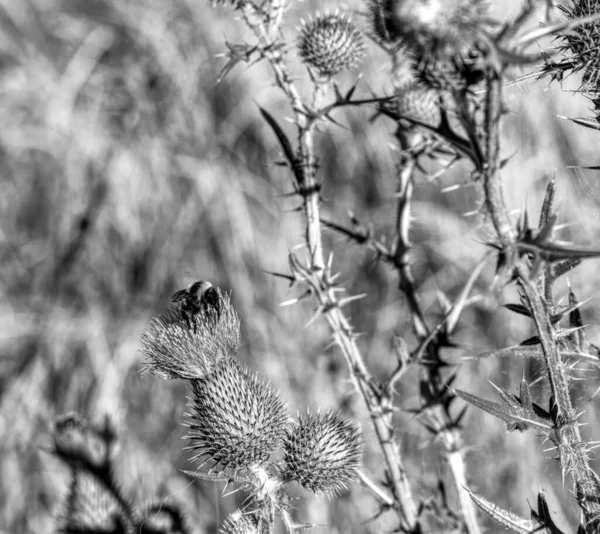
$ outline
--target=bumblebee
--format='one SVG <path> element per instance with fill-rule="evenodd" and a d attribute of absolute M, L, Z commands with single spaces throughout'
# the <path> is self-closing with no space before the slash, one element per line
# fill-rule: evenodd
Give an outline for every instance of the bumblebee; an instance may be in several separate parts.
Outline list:
<path fill-rule="evenodd" d="M 178 291 L 172 295 L 171 301 L 179 304 L 181 312 L 189 329 L 196 331 L 196 325 L 193 317 L 201 313 L 206 315 L 215 313 L 218 320 L 220 316 L 221 310 L 221 302 L 219 294 L 216 288 L 208 281 L 201 280 L 192 283 L 186 288 Z"/>

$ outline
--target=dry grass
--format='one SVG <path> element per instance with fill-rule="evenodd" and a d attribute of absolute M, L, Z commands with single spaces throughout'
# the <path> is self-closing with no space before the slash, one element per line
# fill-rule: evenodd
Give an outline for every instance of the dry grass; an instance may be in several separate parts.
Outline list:
<path fill-rule="evenodd" d="M 119 458 L 121 478 L 129 494 L 143 502 L 156 498 L 183 503 L 196 532 L 214 532 L 240 496 L 221 497 L 214 485 L 191 482 L 179 470 L 189 468 L 180 437 L 185 391 L 183 385 L 140 376 L 139 338 L 150 317 L 162 309 L 173 291 L 200 277 L 233 291 L 233 300 L 242 321 L 242 359 L 280 388 L 293 411 L 320 407 L 342 408 L 364 422 L 368 416 L 352 391 L 341 356 L 332 346 L 324 320 L 304 328 L 314 309 L 308 301 L 285 309 L 277 305 L 289 297 L 286 284 L 264 271 L 287 271 L 287 251 L 301 242 L 302 222 L 294 202 L 280 196 L 291 189 L 287 172 L 271 164 L 278 157 L 271 133 L 260 119 L 257 103 L 284 114 L 282 96 L 267 83 L 267 66 L 239 67 L 218 87 L 214 83 L 222 64 L 223 36 L 235 43 L 244 31 L 221 10 L 211 10 L 203 0 L 85 0 L 4 0 L 0 5 L 0 251 L 2 267 L 0 271 L 0 532 L 50 532 L 69 472 L 48 453 L 48 423 L 56 414 L 75 409 L 95 419 L 107 412 L 116 417 L 123 440 Z M 547 180 L 556 177 L 565 237 L 584 245 L 598 243 L 600 189 L 593 171 L 568 170 L 567 165 L 597 164 L 598 135 L 556 117 L 586 115 L 587 100 L 554 86 L 530 82 L 507 89 L 512 114 L 505 124 L 504 153 L 518 151 L 504 173 L 509 206 L 537 212 Z M 477 207 L 478 192 L 472 185 L 442 194 L 443 187 L 466 181 L 459 167 L 438 181 L 419 180 L 416 192 L 414 270 L 426 309 L 436 313 L 438 288 L 454 298 L 484 250 L 481 219 L 463 214 Z M 324 216 L 344 222 L 348 208 L 383 234 L 393 232 L 395 182 L 388 123 L 369 124 L 365 111 L 340 114 L 348 129 L 329 129 L 323 138 Z M 524 496 L 533 502 L 540 486 L 548 490 L 551 507 L 575 521 L 578 513 L 555 463 L 542 458 L 536 436 L 507 432 L 502 422 L 472 408 L 467 418 L 465 435 L 472 487 L 498 504 L 528 515 Z M 392 340 L 396 334 L 411 340 L 409 316 L 392 271 L 365 250 L 327 232 L 325 244 L 336 251 L 335 264 L 351 294 L 369 293 L 349 309 L 367 361 L 376 376 L 383 376 L 394 366 Z M 540 376 L 538 363 L 476 357 L 484 351 L 515 344 L 532 334 L 528 323 L 499 308 L 509 295 L 489 294 L 494 270 L 491 261 L 476 289 L 486 296 L 462 317 L 458 337 L 460 347 L 447 355 L 461 366 L 457 385 L 490 397 L 486 379 L 510 388 L 522 375 Z M 381 531 L 387 520 L 363 524 L 377 509 L 369 493 L 357 484 L 336 500 L 324 501 L 308 497 L 296 503 L 303 519 L 343 532 Z M 409 475 L 420 494 L 427 494 L 445 469 L 425 430 L 407 413 L 396 417 Z M 590 371 L 573 398 L 586 413 L 588 440 L 600 435 L 594 400 L 598 371 Z M 600 277 L 597 259 L 578 268 L 569 278 L 577 295 L 595 297 Z M 418 405 L 415 374 L 402 381 L 401 406 Z M 582 311 L 592 341 L 599 339 L 594 298 Z M 370 85 L 385 87 L 385 74 L 373 61 L 364 70 Z M 366 423 L 366 468 L 381 468 Z M 301 16 L 308 4 L 293 9 L 293 17 Z"/>

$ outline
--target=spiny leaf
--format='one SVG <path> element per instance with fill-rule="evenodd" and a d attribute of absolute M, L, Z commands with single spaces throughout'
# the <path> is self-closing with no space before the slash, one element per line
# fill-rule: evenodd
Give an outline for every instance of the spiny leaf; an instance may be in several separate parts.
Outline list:
<path fill-rule="evenodd" d="M 528 382 L 523 378 L 520 385 L 520 402 L 523 407 L 528 410 L 533 409 L 533 404 L 530 391 Z"/>
<path fill-rule="evenodd" d="M 553 427 L 552 422 L 543 418 L 533 409 L 522 405 L 521 400 L 502 389 L 494 386 L 500 392 L 505 404 L 498 403 L 484 399 L 460 390 L 453 390 L 457 396 L 483 410 L 505 421 L 509 431 L 516 430 L 524 431 L 529 428 L 533 428 L 548 437 L 552 437 Z"/>
<path fill-rule="evenodd" d="M 600 130 L 600 124 L 596 120 L 587 118 L 572 118 L 564 116 L 557 115 L 557 117 L 571 121 L 579 125 L 592 129 L 596 130 Z"/>
<path fill-rule="evenodd" d="M 481 353 L 476 356 L 480 358 L 493 356 L 498 357 L 533 358 L 543 361 L 543 353 L 540 346 L 515 346 L 491 352 Z M 581 359 L 600 367 L 599 351 L 592 345 L 590 345 L 590 351 L 586 352 L 579 350 L 560 350 L 561 357 L 570 358 Z"/>
<path fill-rule="evenodd" d="M 546 36 L 560 32 L 562 33 L 566 33 L 582 25 L 591 23 L 598 20 L 600 14 L 596 13 L 589 15 L 569 20 L 562 21 L 530 30 L 515 40 L 515 44 L 522 46 L 527 46 Z"/>
<path fill-rule="evenodd" d="M 500 387 L 491 382 L 489 382 L 497 391 L 501 397 L 504 402 L 509 405 L 517 408 L 521 408 L 521 402 L 517 396 Z"/>
<path fill-rule="evenodd" d="M 357 87 L 360 80 L 357 80 L 347 92 L 345 97 L 345 101 L 350 101 Z"/>
<path fill-rule="evenodd" d="M 466 489 L 472 499 L 478 507 L 503 526 L 508 529 L 519 534 L 525 534 L 538 533 L 551 534 L 549 530 L 545 528 L 543 524 L 536 520 L 526 519 L 511 512 L 501 508 L 492 502 L 477 494 Z"/>
<path fill-rule="evenodd" d="M 600 250 L 571 248 L 544 241 L 539 241 L 537 239 L 530 239 L 526 241 L 522 240 L 517 243 L 517 247 L 523 252 L 529 252 L 544 260 L 549 261 L 572 260 L 592 258 L 600 256 Z"/>
<path fill-rule="evenodd" d="M 544 227 L 547 223 L 552 213 L 554 201 L 556 186 L 555 179 L 552 179 L 549 183 L 546 189 L 545 195 L 540 214 L 539 226 Z"/>
<path fill-rule="evenodd" d="M 569 325 L 572 327 L 577 327 L 582 328 L 584 326 L 580 310 L 581 305 L 578 301 L 574 293 L 570 287 L 569 289 L 569 303 L 570 307 L 569 316 Z"/>
<path fill-rule="evenodd" d="M 546 243 L 552 237 L 558 218 L 556 214 L 549 213 L 547 221 L 540 227 L 536 240 L 539 243 Z"/>
<path fill-rule="evenodd" d="M 522 346 L 534 346 L 540 344 L 540 340 L 539 336 L 535 335 L 528 338 L 526 339 L 519 344 Z"/>
<path fill-rule="evenodd" d="M 499 357 L 532 358 L 541 358 L 543 354 L 540 348 L 533 346 L 527 346 L 517 345 L 493 351 L 478 354 L 479 357 L 488 357 L 492 356 Z"/>
<path fill-rule="evenodd" d="M 529 317 L 531 317 L 531 313 L 530 309 L 523 305 L 519 304 L 507 303 L 509 304 L 504 304 L 504 307 L 513 312 L 522 315 Z"/>
<path fill-rule="evenodd" d="M 285 156 L 288 161 L 290 165 L 294 166 L 296 161 L 296 160 L 292 146 L 288 138 L 285 133 L 271 114 L 267 112 L 263 107 L 259 107 L 261 113 L 263 117 L 271 127 L 279 141 L 284 152 Z"/>
<path fill-rule="evenodd" d="M 288 280 L 290 283 L 290 288 L 296 281 L 296 277 L 288 274 L 271 271 L 264 270 L 265 273 L 270 275 Z"/>
<path fill-rule="evenodd" d="M 358 228 L 354 230 L 349 229 L 334 222 L 324 219 L 320 219 L 320 222 L 327 227 L 332 229 L 354 240 L 360 244 L 364 243 L 369 240 L 369 236 L 368 231 L 362 231 L 361 232 L 362 228 Z M 360 225 L 355 224 L 355 228 Z"/>
<path fill-rule="evenodd" d="M 226 482 L 223 491 L 231 484 L 234 482 L 243 486 L 252 483 L 251 479 L 243 473 L 231 473 L 227 474 L 219 471 L 205 473 L 198 470 L 180 470 L 184 473 L 199 480 L 214 482 Z"/>
<path fill-rule="evenodd" d="M 532 509 L 531 514 L 532 519 L 539 522 L 545 527 L 547 527 L 543 530 L 552 534 L 564 534 L 556 525 L 552 519 L 551 515 L 544 493 L 539 491 L 537 500 L 538 508 L 537 512 Z"/>
<path fill-rule="evenodd" d="M 567 273 L 581 264 L 582 260 L 580 259 L 569 259 L 557 263 L 553 265 L 552 271 L 552 275 L 555 280 Z"/>
<path fill-rule="evenodd" d="M 243 61 L 248 62 L 251 56 L 258 48 L 258 46 L 251 46 L 244 43 L 240 44 L 232 43 L 226 41 L 225 43 L 229 51 L 227 54 L 222 54 L 229 57 L 229 60 L 217 76 L 216 84 L 219 84 L 239 62 Z"/>
<path fill-rule="evenodd" d="M 569 306 L 564 307 L 558 310 L 557 313 L 552 316 L 551 321 L 555 323 L 559 322 L 564 316 L 569 315 L 570 321 L 574 313 L 578 317 L 580 322 L 577 324 L 570 324 L 570 326 L 577 328 L 581 328 L 584 326 L 582 321 L 580 312 L 579 308 L 591 300 L 591 297 L 582 302 L 578 302 L 574 295 L 570 290 L 569 297 Z"/>

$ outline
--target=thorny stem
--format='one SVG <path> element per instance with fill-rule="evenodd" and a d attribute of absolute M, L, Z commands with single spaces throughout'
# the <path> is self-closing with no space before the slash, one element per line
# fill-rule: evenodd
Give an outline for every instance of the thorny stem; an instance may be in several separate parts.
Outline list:
<path fill-rule="evenodd" d="M 272 45 L 278 40 L 276 29 L 265 27 L 264 20 L 252 5 L 248 4 L 244 8 L 244 17 L 247 24 L 255 33 L 264 48 L 264 56 L 269 62 L 274 72 L 277 84 L 284 92 L 291 104 L 299 134 L 299 152 L 298 157 L 303 168 L 302 175 L 302 182 L 298 184 L 303 197 L 306 220 L 306 242 L 309 248 L 309 259 L 314 269 L 324 270 L 324 260 L 319 218 L 319 185 L 316 179 L 316 160 L 314 152 L 314 128 L 317 124 L 309 119 L 305 105 L 294 84 L 284 59 L 281 48 Z M 318 102 L 322 87 L 314 97 Z M 277 27 L 282 17 L 277 17 Z"/>
<path fill-rule="evenodd" d="M 349 323 L 339 307 L 333 307 L 326 317 L 334 333 L 334 337 L 341 349 L 352 372 L 353 381 L 366 402 L 387 467 L 390 488 L 403 519 L 403 529 L 407 532 L 412 532 L 416 530 L 418 522 L 418 511 L 416 502 L 402 462 L 400 450 L 394 435 L 392 401 L 391 397 L 384 395 L 371 386 L 372 380 L 368 374 L 362 373 L 356 365 L 364 366 L 364 362 L 357 345 Z M 333 293 L 330 289 L 327 293 L 327 300 L 331 303 L 337 302 Z"/>
<path fill-rule="evenodd" d="M 333 335 L 345 358 L 355 385 L 367 404 L 387 468 L 388 482 L 405 532 L 415 532 L 418 522 L 418 508 L 403 466 L 399 447 L 394 438 L 392 419 L 391 400 L 376 392 L 348 321 L 340 308 L 336 295 L 325 281 L 325 276 L 329 274 L 324 261 L 320 222 L 319 187 L 316 178 L 316 160 L 314 152 L 314 129 L 316 122 L 309 119 L 306 108 L 293 83 L 280 48 L 272 46 L 275 42 L 274 31 L 266 31 L 264 20 L 251 5 L 246 5 L 243 13 L 246 22 L 264 46 L 264 55 L 273 69 L 277 84 L 285 93 L 292 106 L 299 133 L 299 156 L 303 169 L 303 181 L 298 184 L 303 197 L 307 227 L 306 240 L 309 250 L 309 271 L 304 272 L 304 278 L 316 291 L 321 305 L 327 309 L 326 317 L 333 331 Z M 302 267 L 298 265 L 296 269 L 302 272 Z"/>
<path fill-rule="evenodd" d="M 399 183 L 397 191 L 398 202 L 396 220 L 396 237 L 394 247 L 395 265 L 400 266 L 400 289 L 404 294 L 408 301 L 416 334 L 420 337 L 425 337 L 429 334 L 415 288 L 409 261 L 409 254 L 411 245 L 409 233 L 411 216 L 411 203 L 414 186 L 413 175 L 416 165 L 415 157 L 408 156 L 401 166 L 399 173 Z"/>
<path fill-rule="evenodd" d="M 557 447 L 563 475 L 571 475 L 575 484 L 577 502 L 582 509 L 588 527 L 596 531 L 600 526 L 600 503 L 598 497 L 600 486 L 598 477 L 590 467 L 585 444 L 582 440 L 577 416 L 570 397 L 568 378 L 555 337 L 550 318 L 550 311 L 539 287 L 531 279 L 531 272 L 525 261 L 517 257 L 515 261 L 515 273 L 528 300 L 540 339 L 551 388 L 556 407 L 556 432 L 559 443 Z M 501 91 L 502 80 L 498 73 L 489 72 L 487 79 L 486 116 L 486 132 L 487 136 L 486 151 L 487 166 L 484 171 L 483 180 L 487 208 L 496 231 L 506 251 L 514 250 L 515 232 L 511 225 L 503 196 L 502 182 L 498 172 L 499 152 L 499 126 L 502 102 Z"/>
<path fill-rule="evenodd" d="M 414 283 L 409 260 L 410 251 L 412 244 L 410 240 L 411 203 L 414 186 L 413 182 L 416 165 L 416 158 L 411 155 L 405 137 L 400 130 L 397 135 L 402 149 L 407 153 L 399 169 L 399 183 L 397 193 L 398 201 L 396 219 L 396 233 L 394 245 L 394 264 L 399 272 L 399 288 L 406 297 L 411 313 L 415 332 L 424 350 L 437 351 L 435 333 L 431 333 L 425 321 L 423 312 Z M 459 429 L 452 425 L 452 420 L 439 402 L 427 409 L 427 416 L 445 450 L 445 456 L 452 474 L 468 534 L 479 534 L 481 530 L 477 518 L 476 506 L 465 489 L 467 486 L 466 471 Z M 444 394 L 438 366 L 423 365 L 423 370 L 426 374 L 428 383 L 437 393 Z M 393 387 L 393 381 L 389 385 Z"/>
<path fill-rule="evenodd" d="M 540 339 L 547 369 L 552 394 L 555 400 L 557 412 L 557 436 L 560 441 L 558 448 L 563 474 L 572 474 L 576 488 L 576 498 L 584 513 L 588 526 L 596 528 L 600 527 L 600 503 L 598 496 L 600 485 L 597 477 L 590 467 L 585 443 L 582 441 L 579 423 L 570 397 L 568 376 L 554 335 L 554 330 L 550 321 L 550 313 L 537 285 L 530 280 L 530 271 L 522 261 L 517 267 L 519 282 L 528 300 Z"/>
<path fill-rule="evenodd" d="M 493 225 L 504 246 L 514 243 L 515 237 L 515 232 L 509 218 L 505 202 L 502 184 L 497 175 L 500 159 L 500 145 L 499 141 L 500 131 L 499 125 L 502 112 L 502 100 L 501 96 L 502 82 L 500 75 L 496 72 L 490 69 L 487 78 L 487 88 L 485 106 L 485 151 L 486 163 L 483 170 L 483 184 L 485 203 L 487 212 L 491 217 Z"/>

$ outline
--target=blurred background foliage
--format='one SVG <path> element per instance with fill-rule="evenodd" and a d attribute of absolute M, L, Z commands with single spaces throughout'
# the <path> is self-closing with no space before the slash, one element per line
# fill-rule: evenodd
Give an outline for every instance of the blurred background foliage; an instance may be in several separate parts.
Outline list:
<path fill-rule="evenodd" d="M 382 476 L 377 447 L 360 399 L 354 395 L 342 357 L 333 346 L 324 320 L 305 327 L 316 307 L 309 299 L 288 308 L 278 304 L 301 292 L 264 271 L 287 272 L 287 252 L 302 242 L 302 219 L 287 170 L 272 164 L 281 158 L 272 132 L 259 117 L 259 104 L 282 121 L 290 113 L 265 64 L 238 66 L 221 84 L 214 83 L 224 63 L 225 40 L 235 43 L 250 37 L 230 11 L 199 0 L 0 0 L 0 519 L 2 532 L 51 532 L 69 477 L 68 470 L 49 454 L 48 422 L 57 414 L 76 409 L 93 420 L 110 413 L 120 430 L 119 476 L 128 494 L 142 505 L 163 500 L 181 504 L 195 532 L 215 532 L 223 518 L 244 498 L 238 495 L 222 497 L 218 486 L 191 480 L 179 470 L 190 468 L 182 442 L 185 384 L 140 376 L 139 339 L 151 316 L 161 311 L 174 291 L 201 277 L 231 292 L 242 321 L 244 343 L 238 357 L 283 392 L 291 412 L 325 408 L 340 409 L 362 421 L 366 443 L 365 467 L 377 478 Z M 576 78 L 559 85 L 532 80 L 507 87 L 503 153 L 514 156 L 503 170 L 508 200 L 516 215 L 526 207 L 536 218 L 547 181 L 557 179 L 563 239 L 598 247 L 600 191 L 597 174 L 568 166 L 599 164 L 598 135 L 560 118 L 589 115 L 589 101 L 574 92 Z M 487 247 L 483 244 L 490 235 L 479 212 L 479 190 L 464 166 L 458 165 L 441 177 L 419 176 L 415 195 L 413 268 L 429 317 L 441 317 L 440 292 L 453 300 Z M 372 110 L 342 110 L 335 116 L 345 127 L 326 126 L 319 140 L 325 217 L 347 225 L 349 209 L 380 235 L 393 235 L 396 148 L 388 118 L 371 122 Z M 533 434 L 507 433 L 503 422 L 469 408 L 464 435 L 473 489 L 504 507 L 526 515 L 540 488 L 547 489 L 551 508 L 576 521 L 578 511 L 553 459 Z M 532 335 L 532 324 L 500 307 L 516 299 L 514 290 L 493 286 L 495 264 L 491 259 L 475 288 L 482 298 L 461 317 L 456 349 L 447 352 L 448 361 L 460 365 L 457 387 L 493 398 L 487 379 L 514 390 L 522 375 L 540 377 L 539 363 L 480 356 L 487 351 L 515 344 Z M 400 336 L 411 346 L 410 320 L 393 271 L 377 261 L 373 253 L 327 231 L 324 240 L 350 294 L 368 293 L 348 309 L 374 375 L 383 376 L 395 366 L 394 339 Z M 378 509 L 367 491 L 356 483 L 337 499 L 320 500 L 299 491 L 298 518 L 327 526 L 329 532 L 380 532 L 395 525 L 385 517 L 365 523 Z M 396 417 L 405 463 L 418 496 L 427 496 L 446 475 L 443 459 L 421 424 L 402 410 Z M 597 261 L 589 261 L 572 273 L 570 281 L 579 299 L 593 298 L 582 310 L 591 341 L 598 342 L 597 288 L 600 277 Z M 574 398 L 588 423 L 586 439 L 599 439 L 598 397 L 589 401 L 598 384 L 598 371 L 591 368 L 574 388 Z M 385 56 L 371 43 L 359 90 L 390 91 Z M 292 2 L 285 32 L 293 44 L 299 20 L 315 10 L 340 5 Z M 398 397 L 402 408 L 418 407 L 417 368 L 404 378 Z M 517 2 L 498 2 L 495 13 L 505 18 L 516 11 Z M 548 392 L 542 380 L 534 391 L 545 405 Z M 350 87 L 358 71 L 340 77 L 341 87 Z M 308 80 L 292 50 L 294 72 Z"/>

